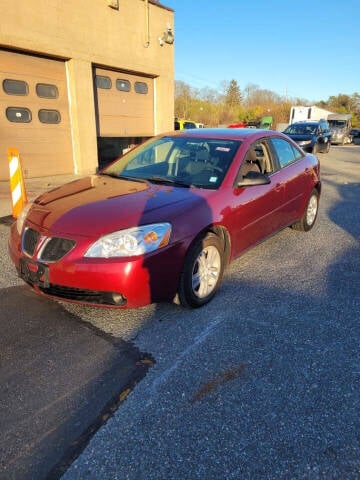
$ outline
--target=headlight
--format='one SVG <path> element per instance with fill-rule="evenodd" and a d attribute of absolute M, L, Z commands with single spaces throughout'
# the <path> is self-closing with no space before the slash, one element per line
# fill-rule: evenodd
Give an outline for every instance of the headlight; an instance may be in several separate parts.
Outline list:
<path fill-rule="evenodd" d="M 171 225 L 168 223 L 160 223 L 141 226 L 119 231 L 103 236 L 92 245 L 83 256 L 93 258 L 101 258 L 124 257 L 141 255 L 156 250 L 165 246 L 169 243 L 171 231 Z"/>
<path fill-rule="evenodd" d="M 311 140 L 306 140 L 308 141 L 301 141 L 300 140 L 299 145 L 302 146 L 306 145 L 311 144 Z"/>
<path fill-rule="evenodd" d="M 28 213 L 33 204 L 33 203 L 29 202 L 31 203 L 27 203 L 21 211 L 17 218 L 16 223 L 18 233 L 21 235 L 22 229 Z"/>

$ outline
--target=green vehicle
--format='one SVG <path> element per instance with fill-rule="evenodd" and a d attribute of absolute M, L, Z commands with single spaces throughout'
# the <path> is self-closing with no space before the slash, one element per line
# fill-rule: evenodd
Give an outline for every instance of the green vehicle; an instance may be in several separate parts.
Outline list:
<path fill-rule="evenodd" d="M 273 117 L 271 116 L 263 116 L 260 123 L 260 129 L 264 129 L 268 130 L 272 129 L 273 121 Z"/>

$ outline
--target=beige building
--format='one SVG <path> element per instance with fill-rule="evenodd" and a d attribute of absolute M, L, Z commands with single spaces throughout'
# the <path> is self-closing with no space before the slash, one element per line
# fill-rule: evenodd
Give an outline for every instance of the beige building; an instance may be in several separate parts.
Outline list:
<path fill-rule="evenodd" d="M 6 150 L 13 146 L 20 151 L 24 174 L 27 178 L 70 173 L 81 174 L 94 173 L 98 167 L 117 157 L 125 149 L 153 135 L 173 129 L 174 105 L 174 11 L 155 0 L 28 0 L 19 3 L 12 0 L 0 0 L 1 21 L 0 26 L 0 168 L 0 181 L 10 178 Z"/>

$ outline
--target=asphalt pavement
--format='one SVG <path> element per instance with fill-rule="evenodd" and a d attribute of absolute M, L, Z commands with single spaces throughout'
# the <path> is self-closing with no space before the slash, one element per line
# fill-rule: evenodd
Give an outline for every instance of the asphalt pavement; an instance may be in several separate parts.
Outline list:
<path fill-rule="evenodd" d="M 1 386 L 0 413 L 0 478 L 5 480 L 39 480 L 47 478 L 58 478 L 82 449 L 90 437 L 112 413 L 134 385 L 146 374 L 151 358 L 144 355 L 133 345 L 105 334 L 65 310 L 56 302 L 36 296 L 26 285 L 0 289 L 1 314 L 0 319 L 0 382 Z"/>
<path fill-rule="evenodd" d="M 139 352 L 147 352 L 155 363 L 115 412 L 91 439 L 83 451 L 62 476 L 62 480 L 298 480 L 360 480 L 360 297 L 360 208 L 360 146 L 333 147 L 328 155 L 321 155 L 323 187 L 318 221 L 310 232 L 302 233 L 287 229 L 251 250 L 231 265 L 225 275 L 223 286 L 215 299 L 203 308 L 191 311 L 174 305 L 159 304 L 132 311 L 108 311 L 66 304 L 62 305 L 75 322 L 85 322 L 112 338 L 133 344 Z M 0 283 L 4 291 L 14 282 L 10 266 L 5 262 L 2 269 L 9 274 Z M 20 297 L 14 296 L 12 304 Z"/>

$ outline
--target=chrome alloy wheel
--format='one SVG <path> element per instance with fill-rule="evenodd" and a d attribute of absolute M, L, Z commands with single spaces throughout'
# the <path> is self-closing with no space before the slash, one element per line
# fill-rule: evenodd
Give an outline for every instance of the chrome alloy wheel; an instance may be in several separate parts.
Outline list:
<path fill-rule="evenodd" d="M 312 195 L 308 203 L 306 215 L 306 221 L 309 226 L 311 226 L 314 222 L 317 214 L 318 206 L 318 199 L 316 195 Z"/>
<path fill-rule="evenodd" d="M 200 253 L 194 263 L 192 274 L 192 285 L 193 293 L 199 298 L 205 298 L 213 291 L 216 286 L 221 270 L 221 257 L 218 249 L 214 246 L 211 245 L 204 248 Z"/>

